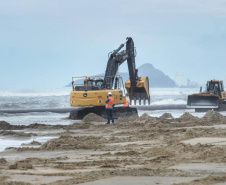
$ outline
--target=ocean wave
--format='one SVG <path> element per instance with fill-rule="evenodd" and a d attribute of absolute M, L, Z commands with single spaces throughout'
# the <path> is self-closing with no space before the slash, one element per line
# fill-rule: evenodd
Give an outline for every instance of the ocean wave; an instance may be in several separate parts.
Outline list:
<path fill-rule="evenodd" d="M 188 95 L 193 94 L 199 92 L 197 91 L 150 91 L 150 95 L 153 96 L 171 96 L 184 95 Z"/>
<path fill-rule="evenodd" d="M 152 103 L 151 101 L 151 105 L 159 105 L 174 104 L 186 104 L 188 103 L 184 100 L 178 99 L 176 100 L 171 98 L 169 99 L 165 99 L 154 102 Z"/>
<path fill-rule="evenodd" d="M 3 109 L 30 109 L 49 108 L 59 108 L 70 107 L 69 95 L 67 96 L 47 96 L 29 97 L 0 97 L 0 110 Z"/>
<path fill-rule="evenodd" d="M 0 97 L 39 97 L 54 96 L 69 96 L 70 92 L 69 91 L 67 92 L 56 92 L 40 93 L 31 93 L 15 92 L 0 92 Z"/>
<path fill-rule="evenodd" d="M 74 122 L 74 120 L 70 120 L 68 119 L 69 115 L 69 113 L 61 113 L 43 112 L 33 112 L 29 113 L 18 113 L 14 114 L 0 113 L 0 121 L 4 121 L 8 122 L 13 125 L 27 125 L 35 123 L 53 124 L 70 124 Z"/>
<path fill-rule="evenodd" d="M 150 88 L 150 92 L 151 96 L 170 96 L 183 95 L 187 95 L 199 92 L 199 89 L 193 88 Z"/>

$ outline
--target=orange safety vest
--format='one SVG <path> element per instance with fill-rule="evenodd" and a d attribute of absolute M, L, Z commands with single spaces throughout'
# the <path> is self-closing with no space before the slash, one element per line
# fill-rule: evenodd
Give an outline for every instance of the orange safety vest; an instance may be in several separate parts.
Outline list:
<path fill-rule="evenodd" d="M 130 100 L 126 99 L 126 103 L 123 104 L 124 107 L 129 107 L 129 101 Z"/>
<path fill-rule="evenodd" d="M 113 108 L 113 101 L 114 101 L 113 97 L 109 97 L 109 101 L 107 102 L 106 103 L 106 108 Z"/>

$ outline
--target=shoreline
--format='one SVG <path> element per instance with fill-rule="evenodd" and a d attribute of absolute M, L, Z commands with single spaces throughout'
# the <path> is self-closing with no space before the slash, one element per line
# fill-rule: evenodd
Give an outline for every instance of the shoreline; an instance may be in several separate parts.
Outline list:
<path fill-rule="evenodd" d="M 68 108 L 56 108 L 38 109 L 20 109 L 14 110 L 16 109 L 10 110 L 11 109 L 0 110 L 0 113 L 6 113 L 10 114 L 21 113 L 40 112 L 45 112 L 62 113 L 67 113 L 71 111 L 80 109 L 83 107 L 72 107 Z M 136 108 L 139 110 L 159 110 L 176 109 L 187 109 L 186 106 L 186 104 L 167 104 L 163 105 L 132 105 L 129 107 Z"/>

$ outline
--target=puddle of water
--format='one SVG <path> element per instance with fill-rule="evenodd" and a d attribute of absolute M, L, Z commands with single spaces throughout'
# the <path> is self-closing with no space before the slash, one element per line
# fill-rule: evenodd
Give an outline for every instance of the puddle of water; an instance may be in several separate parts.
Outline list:
<path fill-rule="evenodd" d="M 110 143 L 107 145 L 114 146 L 118 146 L 121 145 L 119 146 L 133 145 L 131 144 L 140 145 L 148 145 L 159 144 L 159 141 L 135 141 L 133 142 L 124 142 L 114 143 Z"/>
<path fill-rule="evenodd" d="M 19 175 L 13 174 L 15 175 L 10 176 L 10 179 L 14 181 L 17 181 L 18 179 L 23 180 L 23 181 L 28 183 L 32 182 L 36 184 L 43 184 L 50 183 L 60 180 L 64 180 L 72 178 L 73 177 L 67 176 L 50 176 L 34 175 L 28 175 L 22 174 L 24 175 Z"/>
<path fill-rule="evenodd" d="M 193 163 L 189 164 L 183 164 L 170 167 L 170 169 L 175 169 L 187 171 L 192 170 L 198 170 L 211 171 L 226 172 L 226 163 L 204 163 L 206 164 L 200 163 Z"/>
<path fill-rule="evenodd" d="M 138 176 L 140 177 L 128 176 L 119 177 L 115 176 L 117 177 L 113 177 L 99 180 L 85 183 L 80 184 L 83 185 L 120 185 L 124 184 L 125 185 L 136 185 L 140 184 L 145 185 L 143 184 L 154 185 L 159 184 L 163 185 L 167 185 L 177 183 L 188 182 L 197 179 L 197 177 L 162 177 L 154 176 L 150 177 L 146 176 Z"/>
<path fill-rule="evenodd" d="M 33 136 L 35 137 L 27 138 L 19 138 L 13 137 L 15 138 L 9 137 L 11 138 L 7 137 L 0 137 L 0 152 L 5 150 L 5 148 L 10 147 L 28 147 L 26 146 L 21 146 L 22 143 L 26 143 L 25 144 L 32 142 L 33 140 L 37 141 L 41 143 L 43 143 L 51 139 L 58 138 L 57 136 L 43 136 L 39 137 L 37 136 Z"/>
<path fill-rule="evenodd" d="M 196 138 L 182 141 L 180 142 L 187 144 L 195 145 L 199 143 L 202 144 L 208 144 L 217 145 L 215 144 L 220 145 L 225 145 L 226 143 L 226 138 L 209 137 L 208 137 L 199 137 L 201 138 Z"/>

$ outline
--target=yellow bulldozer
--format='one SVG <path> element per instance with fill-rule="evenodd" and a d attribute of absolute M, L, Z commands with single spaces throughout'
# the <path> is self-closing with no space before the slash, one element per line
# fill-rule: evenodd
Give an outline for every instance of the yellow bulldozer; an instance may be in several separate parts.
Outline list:
<path fill-rule="evenodd" d="M 211 110 L 220 110 L 221 108 L 226 106 L 226 91 L 224 91 L 224 87 L 223 82 L 222 80 L 218 80 L 212 79 L 214 80 L 207 81 L 206 88 L 206 90 L 202 91 L 202 87 L 200 88 L 200 92 L 195 94 L 189 95 L 187 101 L 187 108 L 191 108 L 195 109 L 196 112 Z"/>
<path fill-rule="evenodd" d="M 79 77 L 72 77 L 72 87 L 73 89 L 70 94 L 70 105 L 76 107 L 85 107 L 89 106 L 98 107 L 104 107 L 108 92 L 111 92 L 114 99 L 114 105 L 118 105 L 126 103 L 126 94 L 128 94 L 130 101 L 130 105 L 134 99 L 134 105 L 138 99 L 140 105 L 143 99 L 144 105 L 147 100 L 149 105 L 150 103 L 149 82 L 148 77 L 138 77 L 138 70 L 136 69 L 135 62 L 136 51 L 134 45 L 133 39 L 130 37 L 128 37 L 126 43 L 126 50 L 119 51 L 125 46 L 122 44 L 115 50 L 109 53 L 109 57 L 106 69 L 104 76 L 95 76 L 87 77 L 89 76 Z M 129 79 L 126 81 L 125 86 L 127 93 L 125 93 L 123 80 L 117 73 L 120 65 L 127 60 L 127 62 L 129 73 Z M 77 78 L 84 78 L 79 84 Z"/>

